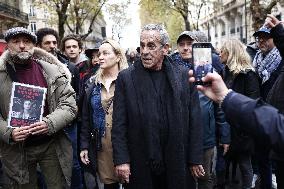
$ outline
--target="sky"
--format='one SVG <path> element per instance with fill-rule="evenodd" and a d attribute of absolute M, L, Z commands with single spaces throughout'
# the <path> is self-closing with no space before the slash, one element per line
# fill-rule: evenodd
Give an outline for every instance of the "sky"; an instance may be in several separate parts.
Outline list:
<path fill-rule="evenodd" d="M 131 0 L 131 2 L 128 7 L 127 14 L 128 12 L 127 17 L 130 18 L 131 18 L 131 20 L 130 24 L 125 27 L 122 32 L 122 37 L 120 42 L 121 46 L 125 49 L 131 48 L 135 48 L 139 46 L 139 39 L 141 24 L 139 16 L 139 4 L 138 6 L 139 0 Z M 107 37 L 111 38 L 112 36 L 111 28 L 112 28 L 113 23 L 109 18 L 109 17 L 105 10 L 104 12 L 105 18 L 107 25 L 106 27 Z M 125 1 L 123 0 L 113 0 L 109 2 L 112 3 L 116 3 L 120 1 Z"/>

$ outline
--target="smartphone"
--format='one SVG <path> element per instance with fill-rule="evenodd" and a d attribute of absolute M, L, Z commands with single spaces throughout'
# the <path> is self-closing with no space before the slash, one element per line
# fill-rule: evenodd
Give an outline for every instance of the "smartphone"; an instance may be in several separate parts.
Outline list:
<path fill-rule="evenodd" d="M 211 83 L 208 83 L 202 82 L 202 77 L 204 77 L 207 73 L 211 72 L 212 73 L 213 72 L 212 59 L 212 44 L 210 43 L 194 43 L 192 46 L 193 65 L 194 67 L 193 72 L 194 70 L 195 84 L 198 85 L 207 85 Z"/>

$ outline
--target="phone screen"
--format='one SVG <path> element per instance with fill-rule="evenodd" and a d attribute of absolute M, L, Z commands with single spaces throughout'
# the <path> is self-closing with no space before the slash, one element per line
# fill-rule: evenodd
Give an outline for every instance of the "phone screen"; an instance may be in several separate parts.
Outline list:
<path fill-rule="evenodd" d="M 212 51 L 211 44 L 209 43 L 194 43 L 193 46 L 193 63 L 194 67 L 195 83 L 199 85 L 202 85 L 207 84 L 202 82 L 201 78 L 204 77 L 207 73 L 212 72 L 213 72 L 212 61 Z"/>

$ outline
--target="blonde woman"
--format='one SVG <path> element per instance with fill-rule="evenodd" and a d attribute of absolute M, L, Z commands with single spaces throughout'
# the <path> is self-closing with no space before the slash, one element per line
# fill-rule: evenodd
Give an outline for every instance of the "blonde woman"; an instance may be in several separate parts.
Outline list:
<path fill-rule="evenodd" d="M 111 133 L 112 125 L 113 101 L 115 86 L 115 82 L 119 72 L 128 67 L 127 61 L 124 52 L 117 42 L 110 40 L 104 40 L 99 49 L 99 61 L 100 67 L 94 76 L 90 78 L 88 85 L 83 98 L 82 117 L 81 136 L 80 140 L 81 148 L 80 156 L 83 164 L 87 165 L 98 171 L 98 173 L 100 180 L 104 185 L 104 189 L 119 189 L 118 179 L 115 174 L 112 153 Z M 97 174 L 93 172 L 94 175 Z"/>
<path fill-rule="evenodd" d="M 221 48 L 220 55 L 221 62 L 225 65 L 224 75 L 224 80 L 228 88 L 230 88 L 237 92 L 249 97 L 254 98 L 258 98 L 260 95 L 258 77 L 253 68 L 250 57 L 246 51 L 244 46 L 239 40 L 235 39 L 231 39 L 224 42 Z M 234 163 L 234 161 L 239 164 L 240 169 L 242 177 L 242 188 L 245 189 L 250 188 L 252 182 L 253 174 L 251 162 L 251 156 L 253 149 L 254 144 L 252 138 L 241 131 L 234 128 L 236 127 L 231 127 L 231 143 L 229 149 L 228 156 Z"/>

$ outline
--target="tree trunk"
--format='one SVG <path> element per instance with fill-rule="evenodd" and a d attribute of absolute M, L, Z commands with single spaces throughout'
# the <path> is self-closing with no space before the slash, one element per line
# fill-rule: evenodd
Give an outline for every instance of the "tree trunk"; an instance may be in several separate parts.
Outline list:
<path fill-rule="evenodd" d="M 65 23 L 67 18 L 67 14 L 66 14 L 68 6 L 69 6 L 71 0 L 63 0 L 65 1 L 56 4 L 56 11 L 58 15 L 58 31 L 60 40 L 59 43 L 64 36 L 65 31 L 64 28 Z"/>
<path fill-rule="evenodd" d="M 77 5 L 74 6 L 75 18 L 75 33 L 78 34 L 80 33 L 81 25 L 80 26 L 81 21 L 79 13 L 79 6 Z"/>
<path fill-rule="evenodd" d="M 65 22 L 67 18 L 67 17 L 66 15 L 58 14 L 58 27 L 59 39 L 60 39 L 59 43 L 61 40 L 64 36 L 65 30 L 64 28 Z"/>
<path fill-rule="evenodd" d="M 190 22 L 188 20 L 187 16 L 183 15 L 182 16 L 184 20 L 185 25 L 185 29 L 186 31 L 190 31 Z"/>
<path fill-rule="evenodd" d="M 201 10 L 204 4 L 205 3 L 201 3 L 199 7 L 197 20 L 196 27 L 197 32 L 199 29 L 199 22 Z"/>

